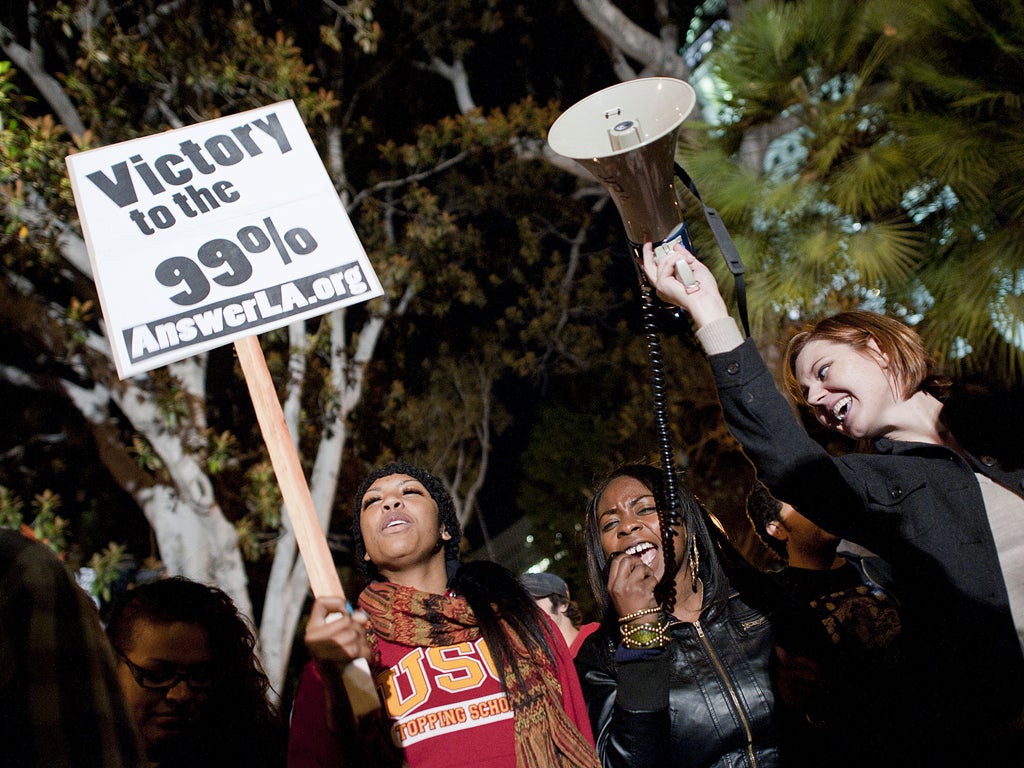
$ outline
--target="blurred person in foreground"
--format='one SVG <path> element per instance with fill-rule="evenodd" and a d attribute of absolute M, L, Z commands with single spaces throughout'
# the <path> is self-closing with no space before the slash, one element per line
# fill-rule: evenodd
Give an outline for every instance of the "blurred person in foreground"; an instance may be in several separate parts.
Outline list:
<path fill-rule="evenodd" d="M 256 640 L 249 624 L 238 612 L 232 600 L 220 589 L 176 576 L 140 585 L 124 593 L 112 607 L 106 630 L 119 661 L 118 678 L 142 738 L 149 764 L 163 768 L 281 766 L 285 765 L 286 729 L 278 710 L 267 698 L 271 687 L 255 653 Z"/>
<path fill-rule="evenodd" d="M 66 567 L 47 546 L 18 531 L 0 528 L 0 763 L 11 768 L 135 768 L 145 765 L 137 735 L 118 683 L 113 655 L 103 631 L 95 604 L 75 582 Z"/>

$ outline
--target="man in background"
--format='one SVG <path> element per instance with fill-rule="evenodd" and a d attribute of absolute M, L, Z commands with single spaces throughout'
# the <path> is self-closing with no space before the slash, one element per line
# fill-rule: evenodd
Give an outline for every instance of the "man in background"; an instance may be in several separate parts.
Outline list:
<path fill-rule="evenodd" d="M 569 588 L 565 581 L 555 574 L 546 572 L 524 574 L 519 578 L 536 602 L 551 618 L 563 635 L 573 658 L 586 638 L 600 625 L 596 621 L 582 626 L 582 617 L 578 607 L 571 598 Z"/>
<path fill-rule="evenodd" d="M 787 766 L 815 768 L 826 763 L 837 768 L 904 764 L 896 756 L 906 747 L 900 713 L 907 704 L 901 682 L 899 644 L 901 629 L 899 605 L 893 593 L 893 582 L 887 562 L 877 557 L 860 555 L 842 546 L 840 539 L 817 526 L 791 506 L 774 498 L 762 484 L 756 483 L 747 497 L 747 514 L 758 537 L 777 557 L 783 567 L 771 573 L 792 607 L 791 612 L 780 613 L 775 620 L 780 662 L 778 687 L 790 741 L 796 751 L 787 755 Z"/>

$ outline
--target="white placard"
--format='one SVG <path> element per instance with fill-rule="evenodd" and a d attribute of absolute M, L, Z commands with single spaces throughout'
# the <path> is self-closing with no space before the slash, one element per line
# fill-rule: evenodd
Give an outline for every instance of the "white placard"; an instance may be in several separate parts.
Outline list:
<path fill-rule="evenodd" d="M 382 295 L 382 288 L 293 102 L 284 102 L 178 129 L 68 156 L 66 162 L 118 373 L 122 379 L 248 336 Z"/>

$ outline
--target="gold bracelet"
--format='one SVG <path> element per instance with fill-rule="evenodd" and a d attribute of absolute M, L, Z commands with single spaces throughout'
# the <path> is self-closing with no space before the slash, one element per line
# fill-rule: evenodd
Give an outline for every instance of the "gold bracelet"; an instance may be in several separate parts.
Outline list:
<path fill-rule="evenodd" d="M 669 633 L 670 623 L 666 620 L 662 619 L 658 621 L 628 626 L 622 629 L 622 647 L 633 650 L 654 649 L 662 648 L 670 644 L 671 640 Z"/>
<path fill-rule="evenodd" d="M 640 617 L 654 613 L 657 613 L 661 611 L 661 605 L 652 608 L 644 609 L 623 616 L 618 619 L 618 623 L 621 625 L 626 624 Z"/>
<path fill-rule="evenodd" d="M 653 621 L 624 625 L 620 629 L 620 634 L 625 637 L 631 637 L 646 632 L 655 632 L 668 625 L 666 620 L 661 619 L 657 619 Z"/>

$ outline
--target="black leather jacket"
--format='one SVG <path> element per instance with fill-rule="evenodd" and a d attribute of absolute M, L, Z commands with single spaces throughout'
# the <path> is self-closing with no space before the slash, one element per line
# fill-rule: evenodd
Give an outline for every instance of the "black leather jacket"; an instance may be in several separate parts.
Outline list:
<path fill-rule="evenodd" d="M 774 637 L 767 617 L 744 602 L 734 591 L 725 605 L 707 607 L 697 623 L 674 622 L 671 628 L 673 643 L 661 651 L 627 651 L 618 646 L 617 630 L 604 625 L 586 640 L 576 657 L 576 664 L 603 768 L 671 766 L 675 768 L 709 768 L 770 767 L 780 765 L 774 714 L 774 696 L 768 676 Z"/>

